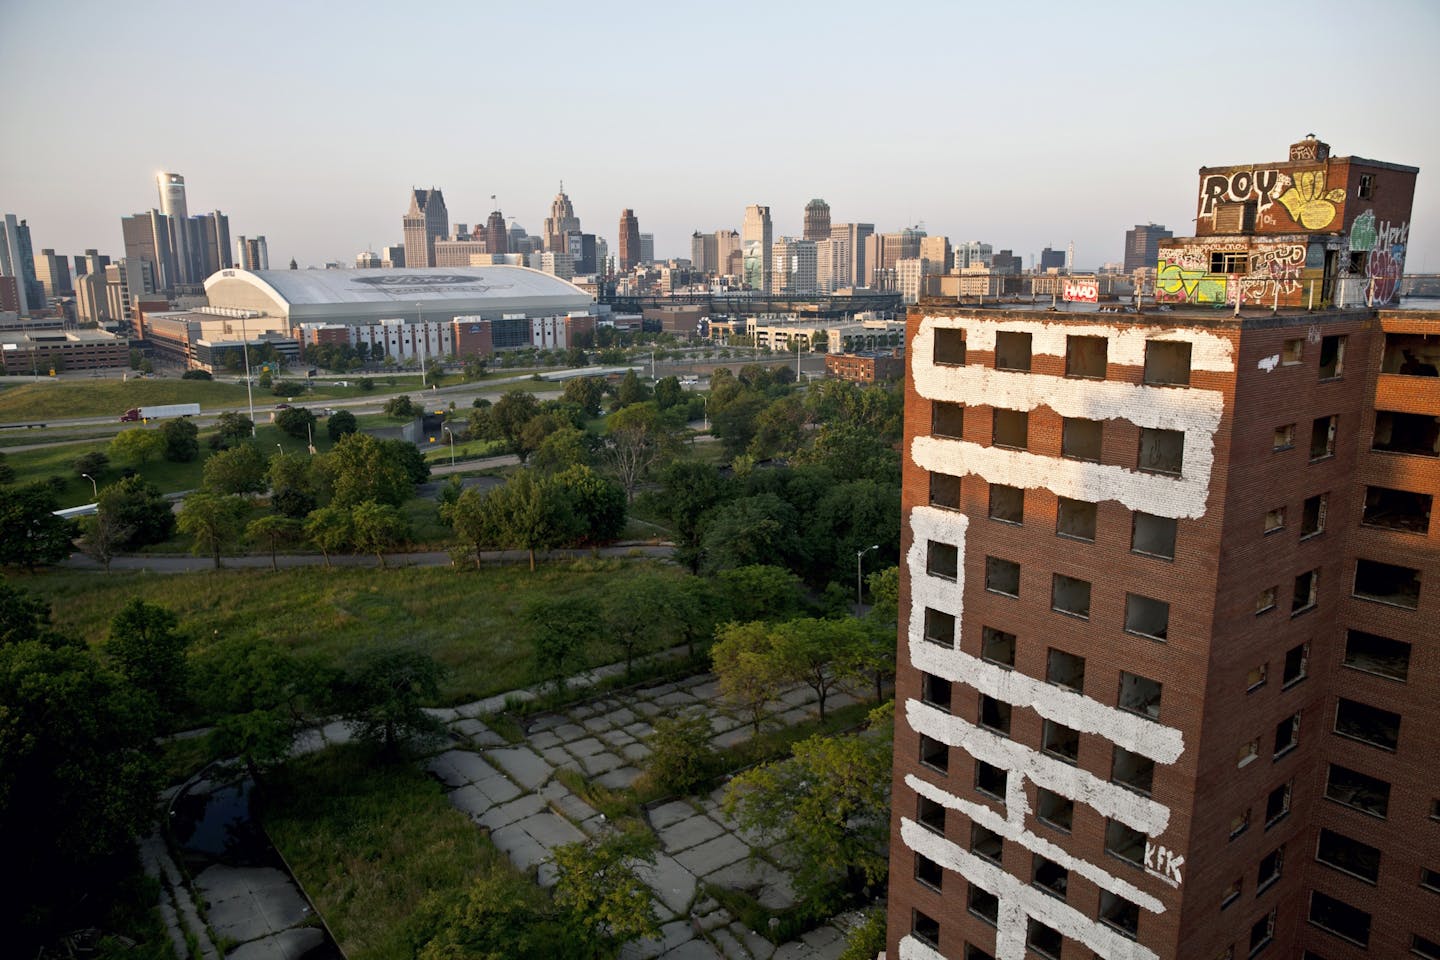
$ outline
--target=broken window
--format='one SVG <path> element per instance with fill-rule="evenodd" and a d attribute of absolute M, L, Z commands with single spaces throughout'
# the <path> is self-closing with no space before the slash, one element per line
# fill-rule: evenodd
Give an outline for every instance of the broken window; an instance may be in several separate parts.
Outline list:
<path fill-rule="evenodd" d="M 1160 720 L 1162 692 L 1163 686 L 1160 682 L 1121 670 L 1117 705 L 1120 709 L 1141 715 L 1154 720 Z"/>
<path fill-rule="evenodd" d="M 1100 892 L 1099 911 L 1099 920 L 1129 938 L 1134 939 L 1138 936 L 1139 907 L 1134 903 L 1108 890 L 1102 888 Z"/>
<path fill-rule="evenodd" d="M 997 833 L 978 823 L 972 823 L 970 852 L 979 857 L 998 864 L 1002 862 L 1004 843 L 1003 838 Z"/>
<path fill-rule="evenodd" d="M 1323 380 L 1337 378 L 1343 375 L 1345 352 L 1347 337 L 1342 334 L 1322 337 L 1320 349 L 1319 379 Z"/>
<path fill-rule="evenodd" d="M 915 879 L 922 884 L 940 892 L 943 886 L 943 869 L 939 864 L 918 852 L 915 856 Z"/>
<path fill-rule="evenodd" d="M 1276 607 L 1278 588 L 1273 586 L 1264 589 L 1257 595 L 1256 604 L 1256 611 L 1257 615 L 1268 611 Z"/>
<path fill-rule="evenodd" d="M 1084 336 L 1066 336 L 1066 375 L 1070 377 L 1097 379 L 1104 379 L 1107 373 L 1108 339 L 1104 337 Z"/>
<path fill-rule="evenodd" d="M 1386 333 L 1381 373 L 1407 376 L 1440 377 L 1440 335 Z"/>
<path fill-rule="evenodd" d="M 945 831 L 946 809 L 943 805 L 923 795 L 918 795 L 916 819 L 919 824 L 936 833 L 943 835 Z"/>
<path fill-rule="evenodd" d="M 912 923 L 911 936 L 937 950 L 940 944 L 940 928 L 938 922 L 924 913 L 916 909 L 912 909 Z"/>
<path fill-rule="evenodd" d="M 922 680 L 921 699 L 923 703 L 942 710 L 947 713 L 951 712 L 952 694 L 952 685 L 950 681 L 927 672 L 922 672 Z"/>
<path fill-rule="evenodd" d="M 1312 891 L 1308 919 L 1317 926 L 1343 939 L 1368 947 L 1370 937 L 1371 915 L 1352 906 L 1318 891 Z"/>
<path fill-rule="evenodd" d="M 1263 526 L 1263 533 L 1267 534 L 1281 530 L 1285 524 L 1286 508 L 1282 506 L 1270 510 L 1265 514 Z"/>
<path fill-rule="evenodd" d="M 1268 672 L 1268 664 L 1262 663 L 1248 671 L 1246 679 L 1246 693 L 1251 692 L 1262 687 L 1266 683 Z"/>
<path fill-rule="evenodd" d="M 1388 782 L 1355 770 L 1333 763 L 1329 767 L 1325 796 L 1330 800 L 1382 819 L 1387 818 L 1389 797 L 1391 787 Z"/>
<path fill-rule="evenodd" d="M 1349 668 L 1403 682 L 1407 681 L 1411 649 L 1411 644 L 1350 628 L 1347 632 L 1347 640 L 1343 664 Z"/>
<path fill-rule="evenodd" d="M 1307 677 L 1309 643 L 1303 643 L 1288 650 L 1285 657 L 1282 674 L 1282 689 L 1287 688 Z"/>
<path fill-rule="evenodd" d="M 1242 834 L 1250 828 L 1251 809 L 1247 807 L 1244 811 L 1232 817 L 1229 836 L 1232 840 Z"/>
<path fill-rule="evenodd" d="M 931 506 L 956 510 L 960 509 L 961 477 L 942 473 L 930 472 L 929 477 L 929 502 Z"/>
<path fill-rule="evenodd" d="M 953 615 L 927 607 L 924 612 L 924 639 L 942 646 L 953 649 L 955 644 L 955 629 L 956 621 Z"/>
<path fill-rule="evenodd" d="M 1089 582 L 1055 573 L 1052 578 L 1052 610 L 1087 619 L 1089 619 L 1091 587 Z"/>
<path fill-rule="evenodd" d="M 1335 733 L 1392 752 L 1397 748 L 1401 722 L 1401 715 L 1374 706 L 1341 697 L 1338 701 L 1335 724 Z"/>
<path fill-rule="evenodd" d="M 1247 251 L 1213 251 L 1210 256 L 1210 274 L 1244 274 L 1249 272 L 1249 257 Z M 1239 204 L 1233 204 L 1234 210 L 1235 220 L 1233 229 L 1225 232 L 1238 232 L 1243 222 L 1243 206 Z"/>
<path fill-rule="evenodd" d="M 1132 552 L 1168 559 L 1174 559 L 1178 524 L 1176 519 L 1135 511 L 1132 520 Z"/>
<path fill-rule="evenodd" d="M 982 658 L 990 662 L 1007 667 L 1013 667 L 1015 659 L 1016 635 L 987 626 L 982 628 Z"/>
<path fill-rule="evenodd" d="M 1231 883 L 1222 894 L 1220 906 L 1222 910 L 1239 898 L 1242 888 L 1243 878 L 1237 877 Z"/>
<path fill-rule="evenodd" d="M 1050 960 L 1060 960 L 1063 941 L 1062 935 L 1051 927 L 1032 917 L 1027 920 L 1027 946 L 1037 954 Z"/>
<path fill-rule="evenodd" d="M 919 739 L 920 757 L 920 763 L 941 773 L 948 773 L 949 749 L 947 745 L 926 735 L 921 734 Z"/>
<path fill-rule="evenodd" d="M 985 582 L 987 591 L 1018 598 L 1020 587 L 1020 566 L 1017 562 L 995 557 L 986 557 L 985 566 Z"/>
<path fill-rule="evenodd" d="M 934 330 L 934 339 L 933 362 L 938 365 L 964 365 L 966 361 L 966 350 L 965 333 L 962 329 L 941 327 Z"/>
<path fill-rule="evenodd" d="M 1280 878 L 1283 866 L 1284 854 L 1284 848 L 1283 844 L 1261 859 L 1257 872 L 1257 894 Z"/>
<path fill-rule="evenodd" d="M 1440 417 L 1431 415 L 1385 411 L 1376 412 L 1375 430 L 1372 448 L 1377 451 L 1432 457 L 1440 457 Z"/>
<path fill-rule="evenodd" d="M 1020 488 L 992 483 L 989 488 L 989 518 L 1015 524 L 1023 524 L 1025 491 Z"/>
<path fill-rule="evenodd" d="M 1321 827 L 1317 844 L 1316 861 L 1373 884 L 1377 884 L 1380 865 L 1381 853 L 1379 849 L 1328 829 Z"/>
<path fill-rule="evenodd" d="M 1028 333 L 1002 331 L 995 334 L 995 368 L 1002 370 L 1029 371 L 1031 367 L 1032 343 L 1032 335 Z"/>
<path fill-rule="evenodd" d="M 1416 933 L 1411 933 L 1411 953 L 1423 960 L 1440 960 L 1440 942 L 1435 941 Z"/>
<path fill-rule="evenodd" d="M 1293 787 L 1293 781 L 1275 787 L 1270 793 L 1267 798 L 1265 814 L 1265 828 L 1268 829 L 1287 815 L 1290 809 Z"/>
<path fill-rule="evenodd" d="M 932 401 L 932 436 L 954 439 L 963 439 L 964 404 L 944 401 Z"/>
<path fill-rule="evenodd" d="M 1184 435 L 1183 431 L 1148 428 L 1141 428 L 1137 469 L 1143 472 L 1180 476 L 1182 472 L 1184 449 Z"/>
<path fill-rule="evenodd" d="M 1282 351 L 1281 360 L 1282 365 L 1296 365 L 1303 362 L 1303 356 L 1304 342 L 1303 338 L 1285 339 Z"/>
<path fill-rule="evenodd" d="M 1244 744 L 1237 750 L 1236 763 L 1237 768 L 1242 768 L 1248 765 L 1259 757 L 1260 742 L 1258 737 Z"/>
<path fill-rule="evenodd" d="M 1187 341 L 1147 340 L 1145 344 L 1144 373 L 1144 383 L 1154 385 L 1169 385 L 1188 386 L 1190 382 L 1192 345 Z"/>
<path fill-rule="evenodd" d="M 1362 524 L 1405 532 L 1425 534 L 1428 530 L 1433 499 L 1431 495 L 1377 486 L 1367 486 Z"/>
<path fill-rule="evenodd" d="M 1300 531 L 1300 539 L 1304 540 L 1323 532 L 1325 528 L 1328 506 L 1328 494 L 1317 494 L 1306 499 L 1303 504 Z"/>
<path fill-rule="evenodd" d="M 987 922 L 992 926 L 996 925 L 998 916 L 998 898 L 971 882 L 966 906 L 970 913 Z"/>
<path fill-rule="evenodd" d="M 996 407 L 994 411 L 992 438 L 993 446 L 1025 450 L 1028 440 L 1028 412 L 1012 410 Z"/>
<path fill-rule="evenodd" d="M 969 943 L 965 944 L 964 960 L 996 960 L 993 955 Z"/>
<path fill-rule="evenodd" d="M 1357 187 L 1357 199 L 1373 199 L 1374 193 L 1374 174 L 1360 174 Z"/>
<path fill-rule="evenodd" d="M 1080 738 L 1078 731 L 1049 719 L 1043 721 L 1042 734 L 1042 748 L 1046 752 L 1070 763 L 1077 763 Z"/>
<path fill-rule="evenodd" d="M 1069 798 L 1044 788 L 1037 788 L 1037 815 L 1040 820 L 1067 833 L 1072 829 L 1073 821 L 1074 802 Z"/>
<path fill-rule="evenodd" d="M 1008 737 L 1010 733 L 1012 707 L 1009 703 L 982 694 L 980 698 L 979 721 L 980 725 L 994 732 Z"/>
<path fill-rule="evenodd" d="M 1313 421 L 1309 457 L 1312 462 L 1333 456 L 1335 452 L 1336 433 L 1338 417 L 1333 415 L 1325 417 L 1317 418 Z"/>
<path fill-rule="evenodd" d="M 1421 586 L 1421 574 L 1417 569 L 1362 559 L 1358 559 L 1354 584 L 1354 595 L 1361 598 L 1416 610 Z"/>
<path fill-rule="evenodd" d="M 1097 504 L 1063 497 L 1059 497 L 1057 511 L 1057 535 L 1073 539 L 1093 542 L 1095 538 L 1097 519 Z"/>
<path fill-rule="evenodd" d="M 1276 727 L 1273 756 L 1277 758 L 1298 746 L 1301 718 L 1301 713 L 1297 711 L 1294 715 L 1281 721 Z"/>
<path fill-rule="evenodd" d="M 1140 635 L 1163 641 L 1167 639 L 1170 608 L 1169 603 L 1140 595 L 1126 593 L 1125 626 L 1126 632 Z"/>
<path fill-rule="evenodd" d="M 1035 853 L 1032 857 L 1032 884 L 1046 892 L 1064 901 L 1068 886 L 1068 869 L 1041 855 Z"/>
<path fill-rule="evenodd" d="M 1047 656 L 1047 680 L 1051 683 L 1078 693 L 1083 693 L 1085 669 L 1085 658 L 1054 648 L 1049 648 Z"/>
<path fill-rule="evenodd" d="M 1440 871 L 1428 868 L 1422 868 L 1421 873 L 1420 886 L 1433 892 L 1440 892 Z"/>
<path fill-rule="evenodd" d="M 1294 448 L 1296 424 L 1292 423 L 1276 427 L 1274 432 L 1273 447 L 1274 451 L 1281 451 Z"/>
<path fill-rule="evenodd" d="M 1099 463 L 1102 453 L 1103 429 L 1103 421 L 1078 418 L 1064 417 L 1062 421 L 1062 456 L 1067 458 Z"/>
<path fill-rule="evenodd" d="M 1140 754 L 1132 752 L 1118 746 L 1113 747 L 1111 781 L 1149 796 L 1153 786 L 1154 761 Z"/>
<path fill-rule="evenodd" d="M 1268 914 L 1262 917 L 1252 925 L 1249 940 L 1249 956 L 1253 957 L 1272 941 L 1275 922 L 1275 911 L 1271 910 Z"/>
<path fill-rule="evenodd" d="M 1318 570 L 1312 570 L 1297 576 L 1294 581 L 1294 588 L 1292 598 L 1292 616 L 1313 608 L 1318 600 Z"/>
<path fill-rule="evenodd" d="M 927 575 L 953 581 L 958 580 L 958 549 L 956 545 L 930 540 L 927 544 Z"/>
<path fill-rule="evenodd" d="M 1003 801 L 1005 797 L 1008 773 L 1005 769 L 980 761 L 976 761 L 976 779 L 975 784 L 977 791 Z"/>
<path fill-rule="evenodd" d="M 1105 851 L 1137 867 L 1143 866 L 1144 851 L 1146 839 L 1144 834 L 1119 821 L 1111 819 L 1106 821 Z"/>

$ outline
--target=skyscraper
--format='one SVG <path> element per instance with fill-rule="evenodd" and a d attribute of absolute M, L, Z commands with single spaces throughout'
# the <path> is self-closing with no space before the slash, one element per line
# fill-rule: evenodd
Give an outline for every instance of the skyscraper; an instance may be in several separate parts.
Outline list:
<path fill-rule="evenodd" d="M 816 278 L 817 290 L 821 293 L 830 293 L 842 287 L 851 286 L 848 277 L 851 266 L 851 258 L 847 240 L 840 238 L 828 238 L 816 242 Z"/>
<path fill-rule="evenodd" d="M 412 188 L 410 208 L 402 219 L 403 240 L 407 265 L 413 267 L 434 267 L 434 244 L 436 240 L 445 238 L 448 233 L 448 214 L 441 191 L 433 187 L 428 190 Z"/>
<path fill-rule="evenodd" d="M 774 293 L 791 296 L 801 296 L 815 293 L 817 286 L 817 255 L 815 241 L 783 237 L 773 243 L 772 252 L 772 284 Z"/>
<path fill-rule="evenodd" d="M 695 231 L 691 238 L 691 256 L 692 268 L 699 273 L 703 274 L 716 271 L 717 256 L 716 239 L 715 234 L 705 234 Z"/>
<path fill-rule="evenodd" d="M 51 298 L 70 295 L 73 291 L 70 276 L 69 263 L 63 255 L 56 255 L 55 250 L 46 248 L 41 250 L 39 256 L 35 258 L 35 270 L 37 278 L 40 282 L 47 297 Z"/>
<path fill-rule="evenodd" d="M 1065 267 L 1066 256 L 1065 252 L 1047 246 L 1042 251 L 1040 256 L 1039 269 L 1042 272 L 1054 269 L 1059 269 Z"/>
<path fill-rule="evenodd" d="M 485 236 L 488 254 L 504 254 L 510 252 L 508 231 L 505 219 L 501 211 L 497 210 L 491 212 L 487 220 Z"/>
<path fill-rule="evenodd" d="M 1154 269 L 1157 265 L 1159 240 L 1173 238 L 1173 232 L 1161 225 L 1151 224 L 1137 224 L 1133 229 L 1126 231 L 1123 269 L 1125 273 L 1132 273 L 1135 269 L 1146 268 Z"/>
<path fill-rule="evenodd" d="M 150 263 L 154 281 L 161 290 L 171 289 L 178 284 L 178 268 L 174 260 L 171 219 L 160 211 L 153 209 L 146 213 L 138 213 L 122 219 L 122 230 L 125 258 L 133 260 L 142 259 Z"/>
<path fill-rule="evenodd" d="M 847 243 L 851 259 L 848 269 L 839 287 L 868 286 L 870 272 L 866 257 L 867 239 L 874 234 L 874 225 L 870 223 L 846 223 L 832 225 L 831 238 L 842 239 Z"/>
<path fill-rule="evenodd" d="M 264 236 L 249 238 L 242 235 L 237 238 L 236 245 L 236 266 L 242 269 L 253 271 L 269 269 L 268 254 L 268 247 Z"/>
<path fill-rule="evenodd" d="M 549 217 L 545 218 L 542 229 L 545 249 L 551 251 L 566 251 L 568 246 L 564 238 L 566 234 L 581 232 L 581 224 L 579 218 L 575 216 L 572 203 L 564 191 L 562 181 L 558 192 L 552 202 Z"/>
<path fill-rule="evenodd" d="M 44 309 L 46 305 L 44 288 L 36 274 L 31 236 L 27 223 L 24 219 L 18 219 L 12 214 L 5 214 L 3 221 L 3 228 L 0 232 L 0 275 L 15 278 L 17 300 L 22 316 Z"/>
<path fill-rule="evenodd" d="M 720 230 L 715 232 L 715 261 L 714 272 L 718 275 L 739 275 L 744 269 L 738 264 L 743 262 L 742 247 L 740 234 L 733 230 Z"/>
<path fill-rule="evenodd" d="M 622 211 L 619 223 L 618 253 L 619 259 L 619 273 L 627 273 L 639 264 L 641 257 L 639 223 L 632 209 L 627 208 Z"/>
<path fill-rule="evenodd" d="M 926 236 L 920 240 L 918 254 L 919 258 L 930 261 L 926 273 L 943 274 L 950 272 L 953 265 L 953 260 L 951 244 L 947 236 Z"/>
<path fill-rule="evenodd" d="M 174 264 L 174 275 L 168 279 L 172 285 L 196 283 L 192 261 L 192 248 L 184 176 L 171 172 L 162 172 L 156 175 L 157 190 L 159 197 L 159 211 L 170 220 L 169 261 Z"/>
<path fill-rule="evenodd" d="M 654 240 L 654 235 L 650 233 L 640 233 L 640 262 L 643 264 L 655 263 Z"/>
<path fill-rule="evenodd" d="M 769 206 L 754 204 L 746 207 L 742 225 L 741 238 L 743 254 L 744 284 L 751 289 L 770 294 L 772 287 L 772 250 L 773 242 L 770 210 Z"/>
<path fill-rule="evenodd" d="M 828 204 L 822 199 L 816 198 L 807 203 L 804 210 L 803 227 L 803 239 L 814 241 L 829 239 L 831 235 L 830 208 Z"/>

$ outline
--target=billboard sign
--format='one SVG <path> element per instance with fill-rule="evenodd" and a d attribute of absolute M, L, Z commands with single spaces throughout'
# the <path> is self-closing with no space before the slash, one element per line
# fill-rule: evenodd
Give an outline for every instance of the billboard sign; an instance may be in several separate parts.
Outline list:
<path fill-rule="evenodd" d="M 1081 302 L 1098 303 L 1099 286 L 1098 281 L 1094 279 L 1065 281 L 1063 291 L 1063 299 L 1067 302 Z"/>

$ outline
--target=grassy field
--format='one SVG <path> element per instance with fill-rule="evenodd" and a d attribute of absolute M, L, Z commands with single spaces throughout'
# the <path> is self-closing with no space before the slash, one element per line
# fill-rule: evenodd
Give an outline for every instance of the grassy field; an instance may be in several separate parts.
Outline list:
<path fill-rule="evenodd" d="M 138 406 L 198 402 L 207 413 L 216 408 L 243 406 L 246 400 L 245 387 L 239 384 L 177 379 L 131 379 L 127 381 L 97 378 L 90 380 L 66 380 L 32 383 L 0 391 L 0 422 L 44 421 L 48 419 L 112 416 L 118 418 L 128 408 Z"/>
<path fill-rule="evenodd" d="M 166 605 L 176 612 L 185 630 L 201 644 L 215 637 L 246 635 L 272 639 L 298 652 L 315 654 L 341 665 L 359 650 L 381 644 L 405 644 L 430 653 L 449 669 L 441 685 L 441 702 L 454 705 L 532 684 L 530 630 L 522 615 L 533 601 L 574 596 L 599 598 L 618 577 L 631 578 L 646 573 L 679 579 L 686 575 L 672 566 L 635 561 L 585 560 L 542 564 L 533 574 L 524 565 L 483 568 L 298 568 L 273 573 L 267 570 L 226 570 L 181 574 L 48 572 L 14 577 L 13 582 L 35 592 L 52 605 L 56 625 L 95 644 L 107 637 L 109 621 L 131 596 Z M 593 664 L 616 658 L 613 650 L 588 650 Z"/>

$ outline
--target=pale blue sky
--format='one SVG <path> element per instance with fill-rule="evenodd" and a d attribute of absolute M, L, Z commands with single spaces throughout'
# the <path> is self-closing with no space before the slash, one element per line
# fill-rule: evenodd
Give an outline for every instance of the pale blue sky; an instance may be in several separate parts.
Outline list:
<path fill-rule="evenodd" d="M 410 185 L 442 187 L 453 223 L 483 221 L 495 193 L 504 212 L 536 234 L 561 177 L 585 228 L 614 242 L 620 209 L 632 206 L 660 256 L 688 256 L 690 231 L 739 227 L 746 203 L 771 204 L 777 236 L 799 233 L 804 202 L 825 197 L 836 222 L 866 220 L 886 232 L 922 220 L 931 234 L 986 241 L 1027 255 L 1074 240 L 1079 267 L 1120 259 L 1124 229 L 1151 220 L 1191 233 L 1199 166 L 1283 160 L 1288 144 L 1314 131 L 1337 153 L 1421 166 L 1407 269 L 1440 272 L 1439 1 L 1406 0 L 1243 3 L 961 2 L 510 2 L 92 2 L 88 0 L 0 0 L 0 209 L 29 219 L 36 249 L 121 251 L 119 217 L 157 205 L 153 173 L 164 168 L 186 175 L 191 213 L 220 208 L 230 214 L 232 235 L 266 234 L 273 265 L 350 261 L 358 250 L 398 241 Z"/>

